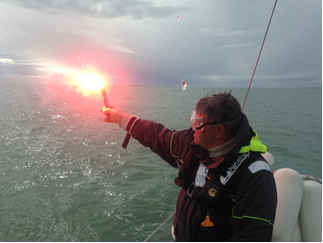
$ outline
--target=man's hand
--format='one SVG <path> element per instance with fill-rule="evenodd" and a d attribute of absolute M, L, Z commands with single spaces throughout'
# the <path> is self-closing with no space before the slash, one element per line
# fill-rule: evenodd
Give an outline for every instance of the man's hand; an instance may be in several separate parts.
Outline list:
<path fill-rule="evenodd" d="M 120 111 L 114 108 L 107 107 L 103 106 L 102 111 L 105 116 L 104 122 L 113 123 L 117 124 L 122 128 L 126 129 L 127 124 L 130 117 L 130 115 L 126 113 Z"/>

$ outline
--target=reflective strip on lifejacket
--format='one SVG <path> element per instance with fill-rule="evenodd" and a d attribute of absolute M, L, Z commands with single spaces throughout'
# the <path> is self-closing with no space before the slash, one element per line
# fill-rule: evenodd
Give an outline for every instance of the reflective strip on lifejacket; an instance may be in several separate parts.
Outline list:
<path fill-rule="evenodd" d="M 241 216 L 238 216 L 234 215 L 234 210 L 232 207 L 232 218 L 241 220 L 244 219 L 248 219 L 261 221 L 267 223 L 271 225 L 273 225 L 273 223 L 269 220 L 264 218 L 252 216 L 245 215 Z"/>
<path fill-rule="evenodd" d="M 248 168 L 251 173 L 253 173 L 253 174 L 258 172 L 259 171 L 265 170 L 266 171 L 272 172 L 271 168 L 267 162 L 263 161 L 259 160 L 261 161 L 256 161 L 249 165 Z"/>
<path fill-rule="evenodd" d="M 241 147 L 239 153 L 246 153 L 250 151 L 259 152 L 263 153 L 267 152 L 267 146 L 262 143 L 258 137 L 257 133 L 255 131 L 255 136 L 252 137 L 250 141 L 250 144 L 246 146 Z"/>

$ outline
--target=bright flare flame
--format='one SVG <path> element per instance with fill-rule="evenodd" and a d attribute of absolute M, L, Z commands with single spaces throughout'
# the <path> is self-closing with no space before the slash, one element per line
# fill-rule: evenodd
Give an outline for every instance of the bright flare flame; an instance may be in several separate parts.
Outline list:
<path fill-rule="evenodd" d="M 93 94 L 99 94 L 103 88 L 109 89 L 110 81 L 108 77 L 103 75 L 96 71 L 96 69 L 91 67 L 87 67 L 83 69 L 76 69 L 58 65 L 49 65 L 41 69 L 42 70 L 57 74 L 62 74 L 68 79 L 66 79 L 70 85 L 76 88 L 76 90 L 86 96 Z"/>
<path fill-rule="evenodd" d="M 100 75 L 93 71 L 87 70 L 85 71 L 81 71 L 76 73 L 74 78 L 75 80 L 75 85 L 79 91 L 80 90 L 83 94 L 87 95 L 91 93 L 97 93 L 101 91 L 105 86 L 104 78 Z"/>

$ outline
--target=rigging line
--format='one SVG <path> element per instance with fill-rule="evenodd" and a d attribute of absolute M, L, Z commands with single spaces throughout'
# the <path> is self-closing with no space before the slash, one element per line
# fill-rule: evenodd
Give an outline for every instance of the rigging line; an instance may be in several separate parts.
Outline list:
<path fill-rule="evenodd" d="M 165 223 L 169 221 L 169 219 L 173 216 L 173 212 L 171 212 L 169 216 L 153 231 L 144 241 L 145 242 L 146 242 L 156 233 L 160 230 L 163 225 L 165 225 Z"/>
<path fill-rule="evenodd" d="M 278 0 L 275 0 L 275 1 L 271 14 L 269 21 L 267 25 L 266 31 L 264 37 L 256 62 L 251 76 L 249 81 L 249 85 L 244 98 L 242 109 L 244 109 L 248 95 L 249 91 L 251 88 L 252 83 L 256 70 L 264 45 L 269 29 L 271 22 L 276 6 Z"/>

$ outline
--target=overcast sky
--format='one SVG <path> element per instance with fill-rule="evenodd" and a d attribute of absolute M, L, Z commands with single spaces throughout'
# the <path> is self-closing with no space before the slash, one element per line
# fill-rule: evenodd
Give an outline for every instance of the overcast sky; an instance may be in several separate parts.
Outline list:
<path fill-rule="evenodd" d="M 22 75 L 37 76 L 43 75 L 39 67 L 54 64 L 73 66 L 93 65 L 107 73 L 118 83 L 126 80 L 132 84 L 177 84 L 183 79 L 188 81 L 190 85 L 208 85 L 226 87 L 247 87 L 251 73 L 257 57 L 274 2 L 273 0 L 153 0 L 0 0 L 0 76 Z M 278 0 L 276 9 L 254 81 L 254 87 L 321 87 L 322 79 L 322 0 Z"/>

